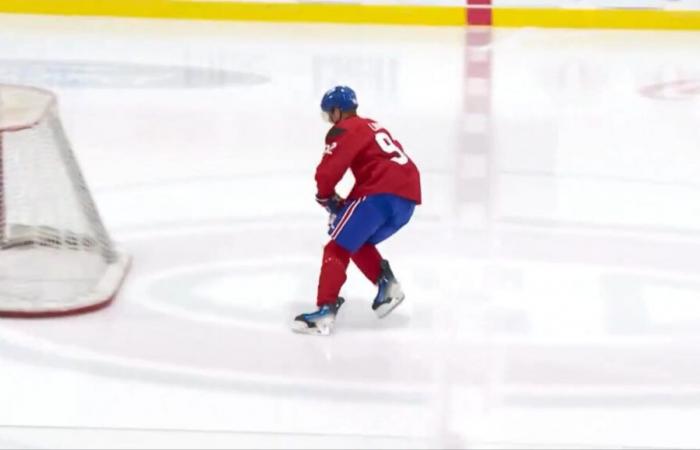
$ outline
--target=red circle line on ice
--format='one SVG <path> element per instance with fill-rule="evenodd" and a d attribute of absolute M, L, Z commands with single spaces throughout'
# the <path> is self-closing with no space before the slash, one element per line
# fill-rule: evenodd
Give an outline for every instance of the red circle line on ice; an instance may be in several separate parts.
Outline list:
<path fill-rule="evenodd" d="M 695 80 L 680 80 L 669 82 L 659 83 L 643 87 L 638 91 L 643 95 L 650 98 L 665 100 L 682 100 L 700 96 L 700 79 Z"/>

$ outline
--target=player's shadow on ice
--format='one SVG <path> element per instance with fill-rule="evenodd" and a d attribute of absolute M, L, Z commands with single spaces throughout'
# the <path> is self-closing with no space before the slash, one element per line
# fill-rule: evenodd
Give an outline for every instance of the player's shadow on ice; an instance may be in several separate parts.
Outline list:
<path fill-rule="evenodd" d="M 379 330 L 407 328 L 411 320 L 408 301 L 401 305 L 387 317 L 379 319 L 371 308 L 371 303 L 365 299 L 355 298 L 346 298 L 346 301 L 339 312 L 336 321 L 336 328 L 351 330 Z M 290 316 L 292 319 L 301 312 L 310 312 L 314 310 L 315 306 L 307 303 L 299 302 L 294 302 L 290 304 Z"/>

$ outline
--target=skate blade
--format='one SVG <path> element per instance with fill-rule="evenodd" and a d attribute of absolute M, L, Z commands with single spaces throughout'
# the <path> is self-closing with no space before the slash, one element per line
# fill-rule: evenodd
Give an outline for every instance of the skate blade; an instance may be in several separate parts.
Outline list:
<path fill-rule="evenodd" d="M 381 319 L 386 317 L 404 301 L 405 295 L 402 294 L 400 297 L 393 298 L 391 301 L 382 305 L 375 310 L 376 315 Z"/>
<path fill-rule="evenodd" d="M 333 326 L 329 324 L 327 325 L 323 325 L 311 328 L 304 323 L 303 322 L 295 321 L 292 326 L 292 331 L 296 333 L 303 334 L 323 336 L 329 336 L 332 332 Z"/>

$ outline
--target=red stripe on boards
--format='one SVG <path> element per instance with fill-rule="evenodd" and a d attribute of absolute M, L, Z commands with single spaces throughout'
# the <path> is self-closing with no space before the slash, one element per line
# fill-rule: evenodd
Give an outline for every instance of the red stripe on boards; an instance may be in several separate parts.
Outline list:
<path fill-rule="evenodd" d="M 488 26 L 492 25 L 492 0 L 466 0 L 467 7 L 466 14 L 466 19 L 467 25 L 476 26 Z"/>

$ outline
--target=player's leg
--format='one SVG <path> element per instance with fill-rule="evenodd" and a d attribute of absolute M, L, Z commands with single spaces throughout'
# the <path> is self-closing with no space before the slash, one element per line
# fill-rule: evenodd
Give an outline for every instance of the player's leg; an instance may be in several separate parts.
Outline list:
<path fill-rule="evenodd" d="M 376 285 L 377 282 L 381 274 L 381 263 L 383 259 L 381 255 L 374 244 L 366 243 L 356 252 L 351 257 L 352 261 L 371 283 Z"/>
<path fill-rule="evenodd" d="M 350 253 L 331 240 L 324 248 L 321 270 L 319 278 L 317 302 L 318 310 L 311 313 L 301 314 L 294 319 L 293 330 L 302 333 L 327 335 L 332 332 L 337 313 L 344 302 L 343 298 L 339 296 L 340 290 L 346 279 L 346 270 L 350 260 Z"/>
<path fill-rule="evenodd" d="M 367 278 L 373 284 L 378 288 L 377 294 L 374 299 L 372 305 L 374 311 L 381 318 L 385 317 L 405 299 L 405 295 L 403 292 L 399 283 L 394 276 L 388 261 L 384 260 L 376 248 L 373 244 L 367 243 L 352 255 L 352 261 Z"/>
<path fill-rule="evenodd" d="M 411 218 L 403 211 L 396 211 L 394 203 L 398 197 L 391 195 L 381 194 L 371 197 L 375 205 L 382 213 L 382 220 L 380 225 L 376 229 L 368 238 L 366 243 L 356 252 L 352 254 L 352 260 L 360 270 L 373 284 L 377 284 L 382 272 L 382 264 L 383 258 L 376 248 L 376 244 L 378 244 L 397 232 Z M 413 203 L 403 200 L 410 205 Z M 409 211 L 412 215 L 413 210 Z"/>
<path fill-rule="evenodd" d="M 332 304 L 339 296 L 340 291 L 347 278 L 346 272 L 351 256 L 350 252 L 331 239 L 324 248 L 322 263 L 319 278 L 317 294 L 317 306 L 322 307 L 325 305 Z"/>
<path fill-rule="evenodd" d="M 375 284 L 377 285 L 378 291 L 371 307 L 380 318 L 384 318 L 403 302 L 405 295 L 387 260 L 380 260 L 380 274 Z M 407 200 L 394 196 L 387 196 L 386 201 L 391 212 L 391 218 L 370 237 L 367 245 L 375 245 L 387 239 L 392 236 L 409 222 L 415 209 L 415 204 Z"/>
<path fill-rule="evenodd" d="M 371 195 L 350 203 L 337 217 L 330 230 L 331 241 L 326 248 L 334 251 L 324 256 L 323 266 L 319 283 L 318 300 L 319 305 L 333 301 L 338 295 L 346 279 L 346 269 L 351 257 L 356 260 L 359 258 L 364 268 L 368 271 L 367 275 L 372 276 L 371 270 L 377 272 L 380 268 L 373 268 L 369 265 L 376 259 L 380 262 L 381 258 L 375 248 L 365 248 L 365 243 L 387 220 L 386 214 Z M 333 262 L 340 257 L 335 255 L 342 255 L 342 265 Z M 365 258 L 368 263 L 363 265 Z"/>
<path fill-rule="evenodd" d="M 293 329 L 299 332 L 314 334 L 330 334 L 338 310 L 344 301 L 339 295 L 342 287 L 346 280 L 346 272 L 352 253 L 356 252 L 366 241 L 386 220 L 380 210 L 367 197 L 351 202 L 343 208 L 332 225 L 330 233 L 331 241 L 325 246 L 318 287 L 317 304 L 319 309 L 313 313 L 301 314 L 295 318 Z"/>

